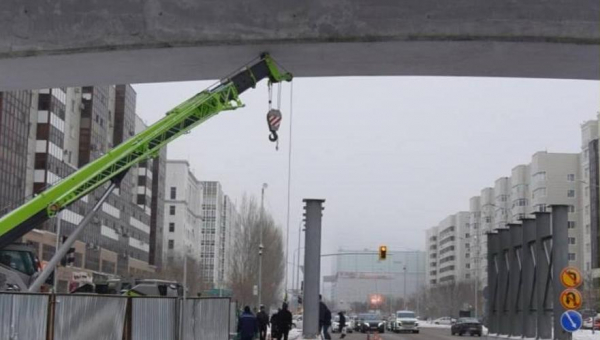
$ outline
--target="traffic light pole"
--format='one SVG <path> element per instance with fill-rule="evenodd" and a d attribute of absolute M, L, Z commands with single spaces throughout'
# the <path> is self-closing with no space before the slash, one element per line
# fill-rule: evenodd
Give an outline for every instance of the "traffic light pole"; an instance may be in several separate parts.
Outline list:
<path fill-rule="evenodd" d="M 89 222 L 105 201 L 116 186 L 116 182 L 111 182 L 109 186 L 98 201 L 93 208 L 84 218 L 68 238 L 57 251 L 45 267 L 40 275 L 36 279 L 29 289 L 29 292 L 38 292 L 41 286 L 56 267 L 60 261 L 67 253 L 72 245 L 76 240 L 78 236 L 84 228 Z"/>

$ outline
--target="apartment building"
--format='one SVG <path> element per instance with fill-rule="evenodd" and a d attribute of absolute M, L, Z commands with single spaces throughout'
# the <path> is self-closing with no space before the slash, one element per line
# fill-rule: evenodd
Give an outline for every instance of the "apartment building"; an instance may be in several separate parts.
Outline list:
<path fill-rule="evenodd" d="M 186 252 L 189 258 L 193 258 L 197 263 L 201 264 L 201 232 L 203 225 L 203 216 L 202 205 L 204 201 L 203 193 L 204 189 L 203 183 L 197 179 L 191 170 L 189 162 L 182 160 L 166 160 L 166 175 L 165 188 L 168 195 L 165 199 L 164 212 L 163 255 L 166 263 L 173 263 L 180 262 Z"/>
<path fill-rule="evenodd" d="M 5 208 L 0 215 L 15 207 L 33 194 L 39 193 L 107 152 L 113 147 L 133 136 L 136 128 L 135 91 L 128 85 L 60 88 L 1 93 L 0 128 L 0 193 L 0 201 Z M 137 169 L 130 171 L 83 232 L 76 243 L 75 263 L 71 267 L 59 269 L 59 291 L 64 291 L 73 286 L 74 277 L 83 276 L 100 280 L 115 276 L 135 276 L 142 272 L 153 272 L 155 267 L 150 264 L 150 242 L 152 208 L 137 204 L 139 175 Z M 23 237 L 23 241 L 31 243 L 37 250 L 42 261 L 48 261 L 55 252 L 56 232 L 60 218 L 60 236 L 68 236 L 100 196 L 100 188 L 62 211 L 58 217 L 47 221 Z"/>
<path fill-rule="evenodd" d="M 471 264 L 470 260 L 471 247 L 470 222 L 470 212 L 458 212 L 458 213 L 447 217 L 436 226 L 427 230 L 427 262 L 426 266 L 427 284 L 430 285 L 442 284 L 471 279 Z"/>
<path fill-rule="evenodd" d="M 512 169 L 510 177 L 501 177 L 495 181 L 494 186 L 482 189 L 479 196 L 472 197 L 469 202 L 469 211 L 464 219 L 461 213 L 448 217 L 437 226 L 428 230 L 426 237 L 428 253 L 428 284 L 439 284 L 455 280 L 479 279 L 481 287 L 485 287 L 487 279 L 487 233 L 496 229 L 505 227 L 509 223 L 518 223 L 521 218 L 534 217 L 535 212 L 549 211 L 549 206 L 556 204 L 569 205 L 569 250 L 568 257 L 571 265 L 583 268 L 591 261 L 591 240 L 589 252 L 585 252 L 587 242 L 584 225 L 591 220 L 589 185 L 582 185 L 586 182 L 581 174 L 582 165 L 589 166 L 589 161 L 582 164 L 582 156 L 577 154 L 539 152 L 532 156 L 531 163 L 516 166 Z M 594 136 L 590 131 L 585 142 L 593 146 L 593 142 L 588 141 Z M 596 126 L 590 123 L 585 129 L 592 131 Z"/>

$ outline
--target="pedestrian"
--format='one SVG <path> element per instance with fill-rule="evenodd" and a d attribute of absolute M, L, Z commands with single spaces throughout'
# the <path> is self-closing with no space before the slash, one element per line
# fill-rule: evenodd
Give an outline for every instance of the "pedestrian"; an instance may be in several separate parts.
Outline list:
<path fill-rule="evenodd" d="M 343 311 L 341 311 L 338 313 L 339 319 L 339 331 L 341 335 L 340 337 L 341 339 L 345 338 L 346 334 L 346 319 Z"/>
<path fill-rule="evenodd" d="M 331 312 L 324 302 L 322 301 L 322 297 L 323 296 L 319 295 L 319 332 L 323 334 L 323 339 L 328 340 L 332 340 L 328 330 L 331 325 Z"/>
<path fill-rule="evenodd" d="M 278 327 L 279 325 L 279 314 L 281 310 L 279 310 L 271 316 L 271 321 L 270 319 L 271 327 L 271 336 L 273 340 L 280 340 L 281 338 L 281 333 Z"/>
<path fill-rule="evenodd" d="M 258 331 L 258 326 L 256 317 L 252 313 L 249 306 L 245 306 L 242 314 L 239 318 L 238 323 L 238 334 L 240 334 L 240 340 L 252 340 Z"/>
<path fill-rule="evenodd" d="M 267 330 L 269 323 L 269 317 L 267 313 L 266 314 L 264 305 L 260 305 L 260 310 L 257 314 L 257 320 L 259 332 L 259 339 L 262 340 L 266 340 Z"/>
<path fill-rule="evenodd" d="M 288 340 L 288 336 L 291 328 L 292 326 L 292 315 L 290 311 L 288 310 L 288 306 L 285 302 L 282 304 L 282 308 L 279 313 L 278 322 L 278 328 L 281 334 L 282 340 Z"/>

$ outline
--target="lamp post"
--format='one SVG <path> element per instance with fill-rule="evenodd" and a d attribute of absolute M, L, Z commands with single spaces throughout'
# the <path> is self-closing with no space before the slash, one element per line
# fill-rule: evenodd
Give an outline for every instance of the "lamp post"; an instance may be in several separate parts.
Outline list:
<path fill-rule="evenodd" d="M 260 308 L 262 301 L 262 266 L 263 242 L 263 235 L 264 213 L 264 196 L 265 190 L 268 186 L 268 183 L 263 183 L 261 191 L 261 202 L 259 224 L 259 262 L 258 285 L 258 303 L 257 308 Z"/>

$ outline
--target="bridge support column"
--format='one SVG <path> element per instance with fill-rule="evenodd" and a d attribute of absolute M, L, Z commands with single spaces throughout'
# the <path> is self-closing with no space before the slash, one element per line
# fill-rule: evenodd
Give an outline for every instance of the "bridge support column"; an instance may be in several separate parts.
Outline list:
<path fill-rule="evenodd" d="M 305 224 L 306 228 L 305 237 L 305 258 L 304 263 L 305 267 L 304 291 L 303 330 L 303 339 L 316 339 L 319 332 L 319 319 L 320 270 L 321 252 L 321 228 L 323 204 L 325 200 L 319 199 L 304 199 L 305 207 Z"/>
<path fill-rule="evenodd" d="M 566 311 L 560 302 L 560 294 L 566 288 L 561 285 L 560 275 L 563 269 L 569 265 L 568 252 L 569 254 L 568 237 L 568 205 L 551 205 L 552 213 L 552 273 L 552 280 L 554 291 L 553 298 L 554 339 L 561 340 L 568 340 L 572 339 L 571 333 L 565 332 L 560 323 L 561 315 Z"/>

